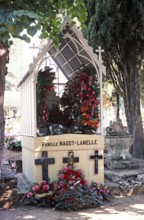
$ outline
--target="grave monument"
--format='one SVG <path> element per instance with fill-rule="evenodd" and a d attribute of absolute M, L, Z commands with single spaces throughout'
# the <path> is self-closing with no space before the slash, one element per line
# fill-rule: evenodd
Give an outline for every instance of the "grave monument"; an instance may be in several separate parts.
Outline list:
<path fill-rule="evenodd" d="M 138 167 L 138 163 L 134 160 L 129 152 L 130 150 L 130 148 L 133 142 L 133 138 L 131 134 L 128 131 L 127 127 L 126 127 L 122 125 L 122 121 L 119 119 L 118 121 L 112 122 L 110 126 L 106 128 L 106 132 L 105 141 L 106 149 L 108 153 L 106 156 L 105 162 L 107 167 L 111 169 L 137 169 Z"/>
<path fill-rule="evenodd" d="M 70 26 L 71 20 L 66 18 L 61 27 L 61 34 L 62 40 L 58 50 L 54 47 L 53 42 L 49 40 L 30 66 L 28 72 L 21 81 L 19 85 L 21 96 L 21 113 L 22 117 L 21 121 L 22 145 L 23 172 L 28 179 L 32 182 L 38 182 L 49 179 L 52 181 L 57 179 L 58 172 L 64 167 L 69 165 L 82 170 L 88 182 L 95 181 L 99 183 L 104 183 L 104 147 L 103 124 L 102 101 L 102 74 L 105 74 L 105 69 L 102 63 L 101 54 L 97 57 L 93 52 L 92 48 L 88 45 L 81 32 L 77 30 L 76 26 Z M 58 69 L 60 69 L 63 75 L 67 78 L 67 82 L 63 88 L 63 93 L 60 98 L 58 87 L 63 85 Z M 52 68 L 55 64 L 55 70 Z"/>

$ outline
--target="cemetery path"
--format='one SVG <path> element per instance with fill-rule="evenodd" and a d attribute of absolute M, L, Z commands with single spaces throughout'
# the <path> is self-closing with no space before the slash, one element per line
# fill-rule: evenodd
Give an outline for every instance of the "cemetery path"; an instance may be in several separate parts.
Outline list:
<path fill-rule="evenodd" d="M 104 205 L 98 208 L 92 209 L 82 210 L 75 212 L 62 212 L 47 208 L 39 208 L 37 207 L 20 205 L 15 207 L 16 206 L 10 206 L 9 208 L 9 204 L 5 204 L 5 207 L 0 207 L 0 220 L 23 220 L 27 219 L 42 220 L 114 220 L 118 220 L 122 218 L 129 220 L 143 220 L 144 218 L 144 195 L 134 195 L 136 196 L 122 197 L 123 196 L 114 197 L 109 201 L 104 202 Z M 4 149 L 3 161 L 5 161 L 9 159 L 9 158 L 14 159 L 20 159 L 21 155 L 21 152 L 14 152 L 7 149 Z M 144 162 L 142 159 L 141 162 L 141 169 L 144 169 Z"/>
<path fill-rule="evenodd" d="M 133 220 L 143 220 L 144 216 L 144 196 L 135 196 L 133 197 L 123 197 L 113 198 L 110 202 L 106 202 L 105 205 L 99 208 L 92 209 L 82 210 L 75 212 L 62 212 L 44 208 L 28 207 L 21 207 L 13 208 L 6 210 L 0 210 L 0 220 L 23 220 L 27 219 L 42 220 L 116 220 L 122 219 Z"/>

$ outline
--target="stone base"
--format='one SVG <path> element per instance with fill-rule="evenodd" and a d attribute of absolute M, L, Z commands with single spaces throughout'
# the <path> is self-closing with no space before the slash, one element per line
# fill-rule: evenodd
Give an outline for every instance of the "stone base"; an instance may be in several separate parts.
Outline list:
<path fill-rule="evenodd" d="M 139 167 L 139 166 L 138 162 L 133 159 L 125 160 L 113 160 L 109 158 L 106 158 L 105 163 L 106 166 L 110 169 L 121 169 L 119 170 L 124 169 L 138 169 Z"/>
<path fill-rule="evenodd" d="M 111 197 L 112 196 L 130 196 L 144 193 L 144 174 L 139 174 L 138 170 L 127 170 L 125 171 L 119 170 L 119 172 L 115 170 L 105 170 L 105 185 L 109 188 Z"/>

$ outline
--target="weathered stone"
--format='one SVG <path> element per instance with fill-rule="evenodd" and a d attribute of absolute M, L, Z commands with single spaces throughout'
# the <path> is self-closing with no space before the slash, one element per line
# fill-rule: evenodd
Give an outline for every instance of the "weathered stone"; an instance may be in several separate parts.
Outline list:
<path fill-rule="evenodd" d="M 110 196 L 118 196 L 122 195 L 122 190 L 120 188 L 119 184 L 111 182 L 106 182 L 105 184 L 108 188 L 110 192 Z"/>
<path fill-rule="evenodd" d="M 107 133 L 105 137 L 105 143 L 106 149 L 108 152 L 107 156 L 106 154 L 105 164 L 108 168 L 113 169 L 137 169 L 139 166 L 138 162 L 134 160 L 129 152 L 129 149 L 133 142 L 133 138 L 131 134 L 128 133 L 128 128 L 122 125 L 122 121 L 120 119 L 115 122 L 113 122 L 110 126 L 106 128 Z"/>
<path fill-rule="evenodd" d="M 134 176 L 135 178 L 138 174 L 138 172 L 134 170 L 124 171 L 119 171 L 119 172 L 112 170 L 105 170 L 105 178 L 106 178 L 114 182 L 118 182 L 120 179 L 124 179 L 129 178 Z"/>
<path fill-rule="evenodd" d="M 104 183 L 109 187 L 110 184 L 110 195 L 112 189 L 112 195 L 117 195 L 130 196 L 138 194 L 144 193 L 144 173 L 143 175 L 138 173 L 138 171 L 133 170 L 121 171 L 117 172 L 116 170 L 105 170 L 105 179 L 113 181 L 109 183 L 108 182 Z"/>
<path fill-rule="evenodd" d="M 144 174 L 141 174 L 137 176 L 136 180 L 139 181 L 144 184 Z"/>
<path fill-rule="evenodd" d="M 108 158 L 106 158 L 105 161 L 106 166 L 111 169 L 137 169 L 139 166 L 138 162 L 132 159 L 126 160 L 115 160 Z"/>
<path fill-rule="evenodd" d="M 138 186 L 134 188 L 133 195 L 144 194 L 144 185 L 143 184 L 140 186 Z"/>

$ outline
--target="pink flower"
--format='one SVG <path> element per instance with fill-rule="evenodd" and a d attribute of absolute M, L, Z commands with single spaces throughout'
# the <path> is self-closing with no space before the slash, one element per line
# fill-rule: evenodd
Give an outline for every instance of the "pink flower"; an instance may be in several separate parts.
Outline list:
<path fill-rule="evenodd" d="M 64 184 L 64 182 L 60 181 L 59 184 L 62 188 Z"/>
<path fill-rule="evenodd" d="M 41 183 L 41 186 L 46 185 L 46 181 L 44 179 Z"/>
<path fill-rule="evenodd" d="M 91 100 L 93 103 L 95 100 L 94 96 Z"/>
<path fill-rule="evenodd" d="M 64 174 L 66 171 L 67 173 L 67 168 L 66 167 L 64 168 L 63 169 Z"/>
<path fill-rule="evenodd" d="M 60 174 L 59 178 L 62 179 L 64 178 L 64 174 Z"/>
<path fill-rule="evenodd" d="M 42 116 L 42 120 L 45 120 L 45 116 Z"/>
<path fill-rule="evenodd" d="M 39 186 L 37 185 L 33 186 L 32 189 L 33 191 L 37 191 L 39 188 Z"/>
<path fill-rule="evenodd" d="M 76 179 L 76 178 L 73 174 L 72 179 Z"/>
<path fill-rule="evenodd" d="M 69 183 L 70 185 L 74 182 L 70 180 L 68 183 Z"/>
<path fill-rule="evenodd" d="M 83 89 L 86 90 L 87 89 L 86 85 L 83 85 Z"/>
<path fill-rule="evenodd" d="M 72 170 L 72 168 L 73 167 L 69 166 L 68 165 L 67 170 Z"/>
<path fill-rule="evenodd" d="M 77 173 L 80 174 L 81 174 L 81 170 L 77 170 Z"/>
<path fill-rule="evenodd" d="M 49 186 L 47 185 L 43 185 L 43 189 L 45 192 L 49 190 Z"/>
<path fill-rule="evenodd" d="M 92 81 L 93 77 L 91 76 L 90 75 L 89 80 Z"/>
<path fill-rule="evenodd" d="M 27 194 L 27 198 L 31 198 L 33 195 L 33 193 L 32 192 L 28 192 Z"/>

